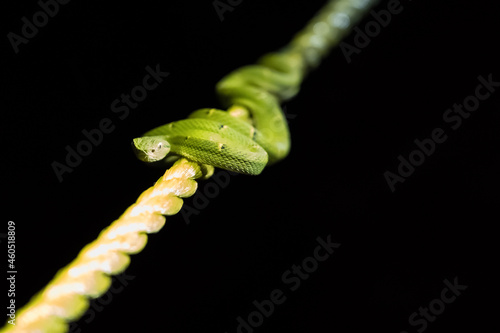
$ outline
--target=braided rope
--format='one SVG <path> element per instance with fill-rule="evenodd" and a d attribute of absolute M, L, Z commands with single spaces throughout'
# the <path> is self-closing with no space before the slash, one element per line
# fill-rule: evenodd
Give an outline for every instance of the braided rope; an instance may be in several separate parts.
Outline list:
<path fill-rule="evenodd" d="M 174 215 L 181 209 L 183 202 L 182 198 L 192 196 L 198 187 L 195 179 L 206 178 L 212 175 L 213 167 L 194 163 L 184 159 L 180 159 L 151 187 L 142 193 L 134 204 L 129 207 L 122 215 L 107 228 L 101 232 L 97 239 L 83 248 L 76 259 L 67 266 L 59 271 L 52 281 L 23 308 L 16 316 L 16 324 L 1 332 L 66 332 L 68 328 L 67 321 L 75 320 L 82 316 L 89 306 L 88 300 L 85 296 L 95 298 L 105 293 L 111 284 L 111 275 L 119 274 L 124 271 L 130 262 L 129 254 L 139 253 L 145 246 L 147 242 L 147 233 L 156 233 L 165 225 L 165 215 Z"/>
<path fill-rule="evenodd" d="M 84 314 L 89 305 L 89 297 L 96 298 L 104 294 L 111 285 L 111 276 L 123 272 L 130 263 L 129 255 L 140 252 L 147 243 L 147 233 L 157 233 L 165 224 L 165 215 L 174 215 L 181 209 L 183 202 L 182 198 L 188 197 L 194 194 L 197 188 L 196 179 L 205 179 L 210 177 L 214 170 L 213 166 L 200 164 L 181 158 L 151 187 L 142 193 L 134 204 L 129 207 L 122 215 L 107 228 L 102 231 L 96 240 L 83 248 L 76 259 L 60 270 L 44 289 L 32 298 L 28 304 L 16 313 L 16 326 L 7 324 L 0 332 L 49 332 L 53 333 L 66 332 L 68 328 L 68 322 L 76 320 Z M 331 0 L 286 47 L 280 50 L 280 54 L 293 54 L 299 56 L 304 73 L 317 66 L 322 58 L 328 53 L 375 2 L 374 0 Z M 229 114 L 236 117 L 249 120 L 248 110 L 243 106 L 234 105 L 228 109 Z"/>

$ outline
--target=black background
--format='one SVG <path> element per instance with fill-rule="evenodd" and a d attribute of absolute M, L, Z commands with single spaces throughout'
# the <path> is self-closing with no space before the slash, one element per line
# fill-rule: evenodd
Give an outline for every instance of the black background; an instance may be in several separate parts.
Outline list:
<path fill-rule="evenodd" d="M 408 323 L 408 316 L 440 296 L 446 278 L 469 287 L 426 328 L 425 332 L 451 332 L 459 328 L 477 331 L 493 327 L 495 310 L 488 304 L 496 285 L 491 270 L 497 261 L 495 227 L 498 222 L 499 186 L 499 92 L 494 93 L 454 132 L 443 120 L 442 113 L 474 92 L 480 75 L 500 81 L 498 42 L 498 15 L 491 1 L 454 1 L 401 1 L 403 9 L 349 64 L 340 49 L 335 49 L 305 81 L 298 97 L 286 103 L 293 143 L 289 157 L 256 177 L 235 176 L 188 225 L 181 215 L 171 216 L 160 233 L 151 235 L 145 249 L 133 259 L 125 274 L 133 279 L 91 321 L 88 313 L 72 332 L 134 332 L 138 331 L 207 332 L 236 332 L 238 315 L 246 318 L 255 309 L 251 302 L 266 300 L 273 289 L 283 289 L 287 298 L 255 332 L 358 332 L 366 330 L 385 332 L 418 331 Z M 186 117 L 191 112 L 202 107 L 219 107 L 213 86 L 224 74 L 286 44 L 321 6 L 323 1 L 258 1 L 244 1 L 220 20 L 210 1 L 188 2 L 72 2 L 61 6 L 58 14 L 15 54 L 6 36 L 9 31 L 20 34 L 23 16 L 30 17 L 40 9 L 36 2 L 6 2 L 3 24 L 2 127 L 2 233 L 6 233 L 8 219 L 16 222 L 17 266 L 16 303 L 19 307 L 46 284 L 54 275 L 161 176 L 164 170 L 151 168 L 137 161 L 130 148 L 131 139 L 156 126 Z M 449 137 L 392 194 L 383 175 L 386 170 L 397 172 L 399 154 L 407 157 L 416 147 L 413 140 L 428 138 L 433 129 L 442 127 Z M 102 118 L 111 118 L 116 127 L 60 184 L 51 167 L 52 161 L 64 162 L 66 144 L 74 148 L 83 137 L 81 130 L 96 128 Z M 124 121 L 111 111 L 110 103 L 142 82 L 147 65 L 171 73 Z M 317 237 L 328 238 L 342 245 L 292 293 L 281 274 L 313 254 Z M 361 28 L 374 18 L 369 16 L 357 26 Z M 344 40 L 354 46 L 354 33 Z M 388 8 L 384 0 L 374 10 Z M 194 207 L 193 199 L 185 199 L 186 204 Z"/>

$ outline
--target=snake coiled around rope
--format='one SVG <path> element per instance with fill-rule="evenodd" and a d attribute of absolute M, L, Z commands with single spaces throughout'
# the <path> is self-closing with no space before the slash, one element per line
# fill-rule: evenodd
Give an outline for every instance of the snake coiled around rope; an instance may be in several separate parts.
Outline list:
<path fill-rule="evenodd" d="M 276 52 L 265 55 L 254 65 L 245 66 L 230 73 L 217 84 L 216 89 L 223 105 L 229 109 L 226 111 L 206 108 L 195 111 L 189 115 L 188 119 L 173 122 L 156 128 L 133 140 L 133 146 L 139 159 L 146 162 L 155 162 L 163 159 L 169 154 L 180 156 L 199 163 L 249 175 L 259 175 L 268 163 L 274 163 L 286 157 L 290 149 L 290 136 L 286 120 L 279 103 L 292 97 L 298 92 L 303 73 L 301 56 L 297 53 Z"/>
<path fill-rule="evenodd" d="M 286 47 L 279 51 L 265 55 L 256 64 L 242 67 L 225 76 L 217 85 L 216 90 L 226 111 L 215 109 L 201 109 L 194 112 L 186 119 L 158 127 L 133 140 L 133 146 L 139 159 L 146 162 L 155 162 L 163 159 L 169 154 L 175 158 L 181 156 L 193 161 L 249 175 L 258 175 L 268 163 L 274 163 L 286 157 L 290 149 L 290 136 L 286 120 L 279 103 L 295 96 L 306 73 L 317 66 L 322 58 L 328 54 L 330 49 L 337 44 L 350 29 L 377 0 L 332 0 L 298 33 Z"/>

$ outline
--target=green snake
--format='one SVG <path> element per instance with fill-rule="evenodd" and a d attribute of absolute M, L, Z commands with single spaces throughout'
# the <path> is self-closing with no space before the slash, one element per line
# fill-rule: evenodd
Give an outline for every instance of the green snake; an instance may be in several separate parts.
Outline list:
<path fill-rule="evenodd" d="M 169 154 L 184 157 L 199 163 L 212 165 L 219 168 L 250 175 L 259 175 L 267 163 L 274 163 L 284 158 L 290 150 L 290 137 L 286 119 L 280 106 L 280 101 L 290 98 L 297 93 L 301 77 L 301 62 L 297 55 L 282 53 L 272 53 L 265 56 L 255 65 L 246 66 L 236 70 L 225 77 L 217 84 L 216 89 L 224 106 L 229 108 L 229 112 L 216 109 L 201 109 L 191 113 L 187 119 L 174 122 L 158 127 L 133 140 L 133 146 L 139 159 L 146 162 L 155 162 L 163 159 Z M 239 117 L 231 115 L 247 110 L 251 113 L 251 122 L 245 120 L 245 114 Z"/>
<path fill-rule="evenodd" d="M 286 157 L 290 149 L 290 136 L 288 126 L 280 104 L 296 95 L 307 71 L 318 65 L 319 61 L 341 38 L 374 2 L 373 0 L 331 0 L 286 47 L 279 51 L 265 55 L 256 64 L 242 67 L 225 76 L 216 86 L 216 91 L 223 105 L 228 111 L 205 108 L 191 113 L 187 119 L 174 122 L 158 127 L 133 140 L 133 148 L 138 158 L 145 162 L 156 162 L 164 159 L 168 156 L 183 157 L 196 162 L 244 174 L 259 175 L 266 165 L 274 163 Z"/>

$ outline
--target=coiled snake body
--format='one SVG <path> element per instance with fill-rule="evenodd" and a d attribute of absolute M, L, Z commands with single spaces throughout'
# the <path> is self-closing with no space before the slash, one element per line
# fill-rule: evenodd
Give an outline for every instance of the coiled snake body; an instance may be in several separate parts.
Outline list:
<path fill-rule="evenodd" d="M 290 98 L 298 92 L 300 83 L 307 72 L 318 65 L 320 61 L 341 39 L 350 29 L 377 0 L 331 0 L 282 50 L 265 55 L 254 65 L 246 66 L 236 70 L 225 77 L 217 84 L 216 90 L 227 111 L 212 109 L 201 109 L 191 114 L 188 119 L 175 122 L 156 128 L 148 132 L 142 137 L 134 139 L 133 144 L 137 155 L 142 161 L 151 162 L 162 160 L 170 151 L 173 155 L 182 156 L 203 164 L 210 164 L 216 167 L 251 175 L 258 175 L 267 163 L 273 163 L 285 157 L 290 150 L 290 138 L 287 124 L 279 103 Z"/>
<path fill-rule="evenodd" d="M 197 162 L 249 175 L 259 175 L 267 163 L 274 163 L 285 157 L 290 149 L 290 135 L 285 117 L 280 106 L 281 101 L 291 98 L 297 93 L 302 77 L 302 61 L 300 54 L 288 52 L 269 53 L 261 58 L 256 65 L 248 65 L 231 72 L 217 84 L 216 90 L 224 106 L 228 107 L 228 111 L 213 109 L 201 109 L 191 113 L 188 119 L 173 122 L 156 128 L 133 140 L 133 146 L 139 159 L 146 162 L 155 162 L 163 159 L 169 154 L 184 157 Z"/>

